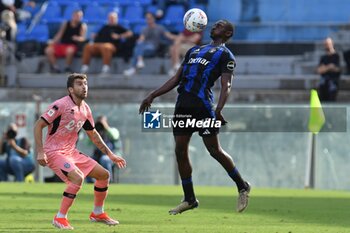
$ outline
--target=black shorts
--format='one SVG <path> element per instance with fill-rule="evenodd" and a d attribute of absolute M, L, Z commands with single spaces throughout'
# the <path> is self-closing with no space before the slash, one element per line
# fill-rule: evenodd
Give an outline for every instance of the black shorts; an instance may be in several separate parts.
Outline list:
<path fill-rule="evenodd" d="M 215 123 L 215 113 L 212 105 L 206 106 L 200 98 L 192 94 L 188 93 L 183 93 L 178 96 L 177 102 L 175 108 L 173 122 L 177 122 L 177 124 L 173 126 L 173 132 L 174 136 L 188 135 L 192 135 L 193 133 L 198 131 L 200 136 L 207 137 L 215 135 L 219 133 L 219 128 Z M 203 124 L 196 123 L 199 121 L 206 122 Z M 181 126 L 181 121 L 183 123 Z"/>

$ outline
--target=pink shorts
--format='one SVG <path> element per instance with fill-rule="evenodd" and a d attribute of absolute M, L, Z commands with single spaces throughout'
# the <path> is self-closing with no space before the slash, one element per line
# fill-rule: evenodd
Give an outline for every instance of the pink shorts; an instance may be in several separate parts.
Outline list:
<path fill-rule="evenodd" d="M 84 174 L 84 178 L 92 171 L 95 166 L 96 166 L 97 162 L 88 156 L 77 150 L 76 150 L 69 156 L 58 153 L 51 153 L 47 154 L 48 166 L 48 167 L 54 171 L 56 175 L 60 177 L 63 181 L 67 183 L 68 179 L 67 175 L 69 171 L 70 172 L 74 170 L 79 170 Z"/>

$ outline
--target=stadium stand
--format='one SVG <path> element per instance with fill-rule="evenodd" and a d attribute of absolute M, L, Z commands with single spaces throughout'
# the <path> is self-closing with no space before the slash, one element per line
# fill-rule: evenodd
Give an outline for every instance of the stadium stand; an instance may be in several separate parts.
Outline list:
<path fill-rule="evenodd" d="M 88 4 L 84 10 L 84 20 L 88 23 L 104 23 L 105 21 L 106 15 L 108 15 L 108 14 L 107 10 L 102 7 L 98 2 L 93 2 L 89 4 Z"/>
<path fill-rule="evenodd" d="M 350 23 L 350 17 L 347 11 L 350 7 L 350 2 L 343 0 L 311 0 L 306 2 L 301 0 L 283 0 L 279 1 L 267 0 L 246 1 L 240 0 L 225 0 L 215 1 L 189 0 L 187 7 L 196 7 L 206 10 L 210 22 L 204 32 L 203 44 L 209 41 L 209 29 L 216 20 L 225 18 L 235 23 L 236 31 L 233 42 L 226 45 L 232 49 L 237 58 L 238 63 L 236 74 L 243 78 L 236 80 L 235 87 L 247 89 L 267 89 L 306 90 L 317 85 L 318 76 L 315 72 L 319 57 L 322 52 L 322 40 L 328 36 L 332 36 L 338 51 L 350 48 L 349 40 L 350 36 L 345 26 Z M 58 28 L 58 22 L 68 19 L 72 11 L 78 8 L 84 10 L 84 21 L 88 23 L 88 39 L 101 26 L 103 15 L 110 11 L 115 11 L 119 13 L 121 25 L 132 29 L 137 36 L 145 25 L 144 16 L 146 12 L 156 13 L 159 9 L 164 11 L 163 17 L 158 21 L 172 32 L 178 33 L 183 30 L 182 17 L 188 8 L 176 1 L 163 9 L 150 0 L 101 0 L 97 1 L 81 0 L 72 1 L 64 0 L 47 0 L 47 7 L 38 7 L 30 22 L 19 23 L 17 39 L 18 43 L 36 40 L 42 44 L 55 33 Z M 41 74 L 37 74 L 37 68 L 43 61 L 43 55 L 28 58 L 24 55 L 17 65 L 20 86 L 53 86 L 42 81 L 29 84 L 28 80 L 36 80 L 28 77 L 35 75 L 45 77 L 49 69 L 45 65 Z M 140 74 L 148 78 L 154 75 L 158 76 L 152 85 L 156 86 L 167 78 L 166 74 L 170 66 L 166 49 L 160 57 L 148 58 L 147 64 L 152 64 L 144 68 Z M 124 78 L 121 72 L 127 65 L 123 58 L 117 57 L 113 58 L 112 67 L 113 82 L 99 80 L 94 83 L 95 87 L 125 87 Z M 247 2 L 255 5 L 258 17 L 252 20 L 247 20 L 246 12 L 242 10 Z M 97 58 L 91 68 L 91 77 L 98 79 L 94 72 L 101 63 Z M 73 65 L 77 72 L 81 64 L 80 57 L 76 57 Z M 125 83 L 130 83 L 130 89 L 146 84 L 132 81 Z M 343 76 L 342 87 L 346 89 L 348 85 L 347 76 Z"/>
<path fill-rule="evenodd" d="M 63 14 L 63 19 L 66 20 L 70 20 L 73 12 L 82 8 L 81 7 L 77 2 L 74 2 L 70 1 L 70 2 L 62 4 L 62 2 L 60 2 L 61 8 L 63 9 L 64 7 Z"/>

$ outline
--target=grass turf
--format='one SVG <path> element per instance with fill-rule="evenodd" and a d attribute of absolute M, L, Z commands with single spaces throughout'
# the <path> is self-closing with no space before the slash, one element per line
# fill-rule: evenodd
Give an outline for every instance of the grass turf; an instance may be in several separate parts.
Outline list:
<path fill-rule="evenodd" d="M 350 208 L 350 196 L 348 192 L 330 191 L 271 189 L 257 189 L 253 187 L 249 207 L 245 212 L 240 214 L 235 212 L 236 199 L 237 195 L 235 189 L 227 187 L 195 187 L 196 193 L 200 203 L 200 208 L 174 216 L 168 215 L 167 211 L 179 203 L 182 197 L 181 187 L 172 186 L 122 185 L 111 184 L 105 210 L 113 217 L 117 218 L 121 224 L 115 227 L 109 227 L 100 223 L 91 223 L 88 219 L 93 203 L 93 186 L 85 183 L 69 213 L 70 222 L 75 228 L 74 232 L 118 232 L 122 233 L 137 232 L 176 232 L 187 233 L 200 232 L 221 233 L 225 232 L 246 233 L 293 233 L 322 232 L 333 233 L 350 232 L 349 212 Z M 52 218 L 58 209 L 64 188 L 64 184 L 35 184 L 13 183 L 0 183 L 0 232 L 58 232 L 51 224 Z"/>

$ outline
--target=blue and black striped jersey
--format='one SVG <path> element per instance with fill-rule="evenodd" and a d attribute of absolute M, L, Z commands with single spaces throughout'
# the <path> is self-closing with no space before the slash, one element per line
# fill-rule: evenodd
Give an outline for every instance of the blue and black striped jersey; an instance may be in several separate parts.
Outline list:
<path fill-rule="evenodd" d="M 177 90 L 179 94 L 186 92 L 190 93 L 198 97 L 203 101 L 205 105 L 213 105 L 213 95 L 211 88 L 219 77 L 224 73 L 233 73 L 236 66 L 235 57 L 228 48 L 223 45 L 216 46 L 211 44 L 200 46 L 196 46 L 188 50 L 182 63 L 183 69 L 179 86 Z"/>

